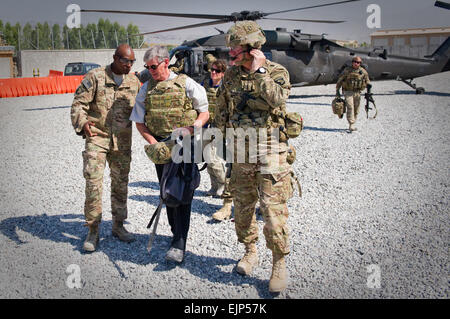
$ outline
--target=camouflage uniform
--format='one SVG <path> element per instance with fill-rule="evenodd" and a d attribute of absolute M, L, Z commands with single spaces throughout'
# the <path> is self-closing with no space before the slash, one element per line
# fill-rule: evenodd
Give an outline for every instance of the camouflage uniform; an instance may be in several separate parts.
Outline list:
<path fill-rule="evenodd" d="M 111 65 L 101 68 L 95 69 L 86 74 L 82 82 L 75 93 L 71 111 L 71 120 L 76 133 L 80 135 L 84 134 L 83 127 L 88 121 L 95 123 L 95 126 L 91 126 L 91 132 L 98 134 L 92 137 L 86 136 L 85 150 L 83 152 L 83 174 L 86 181 L 85 196 L 86 194 L 84 212 L 88 225 L 97 224 L 101 221 L 102 213 L 102 193 L 104 168 L 107 161 L 110 168 L 111 184 L 111 212 L 114 219 L 121 222 L 127 218 L 127 198 L 128 176 L 130 169 L 131 156 L 132 128 L 129 118 L 140 86 L 138 78 L 133 74 L 125 74 L 122 82 L 119 87 L 114 80 Z"/>
<path fill-rule="evenodd" d="M 278 148 L 269 150 L 268 161 L 264 164 L 258 159 L 258 163 L 234 163 L 230 180 L 231 190 L 234 199 L 235 215 L 235 226 L 238 240 L 244 244 L 255 243 L 258 239 L 258 228 L 255 215 L 255 206 L 259 196 L 260 202 L 260 210 L 265 221 L 264 232 L 267 247 L 275 253 L 285 255 L 289 253 L 288 233 L 287 224 L 288 211 L 286 202 L 292 196 L 291 169 L 286 160 L 288 144 L 284 141 L 280 143 Z M 277 114 L 281 112 L 286 113 L 285 103 L 290 91 L 289 74 L 283 66 L 266 60 L 264 68 L 268 71 L 264 74 L 247 72 L 241 67 L 233 66 L 226 71 L 222 86 L 219 90 L 217 103 L 216 122 L 218 127 L 243 128 L 267 128 L 269 136 L 272 129 L 280 127 L 280 119 Z M 249 94 L 259 101 L 260 107 L 256 110 L 249 105 L 250 101 L 241 109 L 236 108 L 245 93 Z M 248 150 L 246 150 L 246 159 L 248 159 Z"/>
<path fill-rule="evenodd" d="M 210 176 L 211 182 L 211 192 L 213 196 L 217 191 L 217 195 L 221 195 L 225 187 L 226 181 L 224 165 L 224 161 L 217 155 L 215 146 L 213 141 L 212 143 L 207 143 L 203 146 L 205 147 L 209 145 L 210 162 L 208 162 L 207 171 Z M 214 115 L 216 104 L 218 87 L 211 86 L 211 81 L 212 80 L 208 79 L 203 82 L 203 87 L 205 88 L 208 99 L 208 108 L 210 116 L 208 122 L 210 127 L 214 122 Z"/>
<path fill-rule="evenodd" d="M 343 72 L 339 78 L 337 82 L 336 89 L 339 90 L 342 85 L 344 97 L 346 104 L 346 109 L 347 119 L 351 128 L 355 124 L 357 117 L 359 113 L 360 101 L 360 95 L 361 91 L 365 89 L 370 82 L 368 74 L 366 70 L 360 66 L 357 70 L 352 67 L 347 67 Z"/>

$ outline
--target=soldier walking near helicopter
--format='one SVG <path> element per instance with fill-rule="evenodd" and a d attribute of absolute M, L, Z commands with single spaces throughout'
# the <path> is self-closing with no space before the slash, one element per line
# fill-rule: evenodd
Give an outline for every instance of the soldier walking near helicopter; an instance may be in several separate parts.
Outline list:
<path fill-rule="evenodd" d="M 349 131 L 352 132 L 357 130 L 354 124 L 356 122 L 359 112 L 361 92 L 370 84 L 370 80 L 367 71 L 361 66 L 362 60 L 359 56 L 355 56 L 352 60 L 352 66 L 344 69 L 337 82 L 336 87 L 336 96 L 340 98 L 340 88 L 343 87 L 343 93 L 346 105 L 346 112 L 349 125 Z"/>

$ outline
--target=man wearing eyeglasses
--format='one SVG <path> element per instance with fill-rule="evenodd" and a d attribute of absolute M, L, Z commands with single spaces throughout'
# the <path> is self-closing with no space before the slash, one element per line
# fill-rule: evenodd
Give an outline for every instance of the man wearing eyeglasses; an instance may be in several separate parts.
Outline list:
<path fill-rule="evenodd" d="M 84 213 L 89 232 L 83 246 L 84 250 L 88 252 L 95 251 L 99 240 L 99 226 L 102 216 L 102 194 L 104 170 L 107 161 L 110 169 L 111 185 L 111 211 L 113 223 L 112 228 L 112 235 L 127 243 L 134 240 L 133 236 L 124 228 L 123 223 L 127 217 L 128 176 L 130 172 L 132 132 L 132 125 L 129 117 L 135 103 L 135 99 L 140 87 L 140 82 L 134 74 L 130 74 L 131 67 L 135 61 L 135 56 L 131 47 L 126 44 L 120 44 L 113 55 L 113 62 L 108 66 L 91 70 L 85 76 L 75 93 L 71 111 L 71 120 L 76 133 L 86 139 L 83 155 L 83 174 L 86 181 Z"/>
<path fill-rule="evenodd" d="M 154 46 L 145 52 L 144 56 L 145 68 L 149 70 L 151 77 L 142 87 L 136 99 L 136 103 L 129 120 L 136 122 L 136 128 L 147 142 L 152 145 L 171 136 L 172 132 L 176 130 L 183 136 L 194 133 L 194 127 L 202 128 L 209 120 L 208 101 L 205 89 L 199 84 L 184 74 L 177 74 L 169 70 L 169 54 L 167 48 L 162 46 Z M 166 255 L 167 260 L 181 263 L 183 260 L 190 223 L 191 203 L 175 207 L 166 207 L 168 219 L 173 235 L 171 246 Z M 158 180 L 161 181 L 164 164 L 155 164 Z"/>
<path fill-rule="evenodd" d="M 359 111 L 361 91 L 365 89 L 370 82 L 370 80 L 367 71 L 361 66 L 362 60 L 359 56 L 355 56 L 352 60 L 352 66 L 345 69 L 339 78 L 336 85 L 336 96 L 340 97 L 340 89 L 342 86 L 345 101 L 346 103 L 346 112 L 349 125 L 349 131 L 352 132 L 357 130 L 354 124 L 355 124 Z"/>

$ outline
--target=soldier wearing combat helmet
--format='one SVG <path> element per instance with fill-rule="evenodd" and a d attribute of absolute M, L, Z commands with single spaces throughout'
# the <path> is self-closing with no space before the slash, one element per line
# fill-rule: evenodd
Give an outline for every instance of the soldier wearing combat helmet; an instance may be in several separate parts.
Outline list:
<path fill-rule="evenodd" d="M 118 46 L 113 57 L 113 63 L 105 67 L 95 69 L 87 73 L 75 93 L 71 111 L 71 120 L 76 133 L 86 138 L 85 149 L 83 153 L 83 174 L 86 180 L 84 213 L 89 232 L 83 246 L 84 250 L 90 252 L 95 251 L 99 238 L 99 225 L 102 215 L 102 193 L 103 177 L 106 161 L 110 167 L 111 183 L 111 210 L 113 222 L 112 234 L 121 240 L 127 242 L 134 241 L 133 236 L 123 227 L 123 223 L 127 216 L 127 202 L 128 176 L 130 169 L 131 155 L 132 127 L 129 119 L 140 85 L 138 78 L 133 74 L 129 73 L 135 60 L 134 52 L 128 44 L 123 44 Z"/>
<path fill-rule="evenodd" d="M 245 244 L 245 253 L 235 269 L 241 274 L 249 275 L 258 263 L 258 255 L 256 244 L 258 237 L 258 227 L 255 215 L 255 205 L 260 199 L 260 209 L 265 223 L 263 231 L 266 241 L 266 245 L 273 253 L 273 266 L 269 286 L 270 292 L 282 292 L 287 286 L 287 275 L 285 256 L 290 252 L 287 225 L 288 211 L 286 202 L 292 196 L 291 167 L 286 161 L 288 147 L 286 135 L 281 130 L 285 124 L 282 114 L 286 114 L 286 103 L 290 90 L 289 74 L 283 66 L 268 60 L 260 49 L 266 40 L 264 33 L 254 21 L 241 21 L 231 27 L 226 38 L 232 60 L 232 66 L 226 71 L 222 85 L 218 92 L 215 125 L 225 131 L 226 128 L 241 129 L 251 128 L 267 130 L 267 137 L 276 129 L 280 130 L 279 143 L 272 139 L 268 139 L 269 148 L 264 161 L 260 161 L 259 154 L 256 163 L 249 160 L 248 144 L 246 147 L 245 163 L 233 162 L 230 184 L 235 206 L 235 228 L 239 242 Z M 262 141 L 258 140 L 258 148 Z"/>
<path fill-rule="evenodd" d="M 340 89 L 342 86 L 346 107 L 347 119 L 349 123 L 349 131 L 352 132 L 358 130 L 354 125 L 356 121 L 359 113 L 361 91 L 363 91 L 370 83 L 369 77 L 367 71 L 361 66 L 362 60 L 358 55 L 352 58 L 352 66 L 344 69 L 337 82 L 336 87 L 336 96 L 340 98 Z"/>

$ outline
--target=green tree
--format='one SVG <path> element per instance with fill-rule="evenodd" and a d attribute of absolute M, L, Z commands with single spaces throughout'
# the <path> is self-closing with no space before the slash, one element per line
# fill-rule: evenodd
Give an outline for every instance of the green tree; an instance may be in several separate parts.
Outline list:
<path fill-rule="evenodd" d="M 28 50 L 35 49 L 35 46 L 33 41 L 32 38 L 33 29 L 30 23 L 26 23 L 22 30 L 22 37 L 23 41 L 21 43 L 21 49 L 24 50 Z"/>
<path fill-rule="evenodd" d="M 54 24 L 52 28 L 53 45 L 54 49 L 62 49 L 63 47 L 63 43 L 62 43 L 60 26 L 58 24 Z"/>

